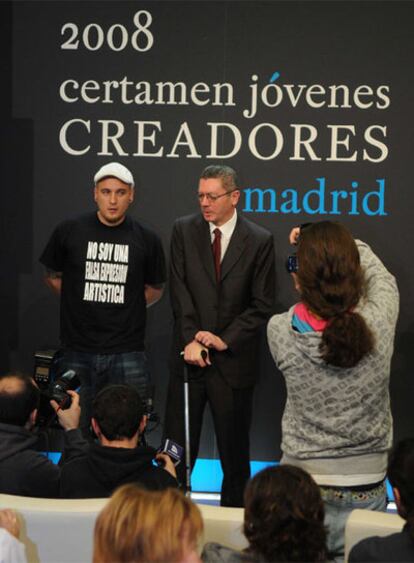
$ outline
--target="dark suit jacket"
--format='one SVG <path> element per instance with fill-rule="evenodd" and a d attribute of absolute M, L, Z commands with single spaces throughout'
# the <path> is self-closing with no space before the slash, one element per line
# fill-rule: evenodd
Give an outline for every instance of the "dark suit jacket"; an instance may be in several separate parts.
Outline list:
<path fill-rule="evenodd" d="M 200 213 L 178 219 L 175 223 L 172 236 L 170 284 L 171 298 L 175 320 L 174 349 L 175 358 L 179 357 L 179 351 L 192 341 L 198 330 L 210 331 L 223 339 L 230 348 L 224 352 L 211 352 L 212 361 L 232 387 L 241 388 L 253 385 L 257 374 L 257 342 L 260 330 L 272 313 L 275 287 L 275 261 L 272 233 L 238 215 L 237 223 L 221 265 L 221 284 L 217 286 L 216 281 L 209 226 Z"/>

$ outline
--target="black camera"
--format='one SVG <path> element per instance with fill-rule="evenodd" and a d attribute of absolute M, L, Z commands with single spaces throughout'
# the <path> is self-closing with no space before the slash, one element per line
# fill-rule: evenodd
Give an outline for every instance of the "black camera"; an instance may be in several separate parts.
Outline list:
<path fill-rule="evenodd" d="M 291 254 L 293 255 L 289 255 L 286 261 L 286 269 L 289 274 L 298 272 L 298 259 L 296 254 Z"/>
<path fill-rule="evenodd" d="M 48 398 L 55 400 L 59 404 L 62 409 L 66 409 L 70 407 L 71 403 L 71 398 L 67 391 L 71 390 L 76 391 L 81 386 L 81 381 L 74 370 L 68 370 L 55 380 L 51 382 L 47 391 Z"/>
<path fill-rule="evenodd" d="M 70 407 L 71 403 L 71 398 L 67 391 L 70 390 L 76 390 L 80 385 L 80 381 L 74 370 L 67 371 L 61 375 L 57 377 L 57 371 L 56 359 L 59 353 L 56 349 L 51 349 L 35 352 L 34 379 L 38 386 L 41 392 L 36 425 L 42 428 L 49 427 L 60 428 L 53 409 L 50 404 L 50 400 L 53 399 L 59 404 L 62 409 L 66 409 Z"/>

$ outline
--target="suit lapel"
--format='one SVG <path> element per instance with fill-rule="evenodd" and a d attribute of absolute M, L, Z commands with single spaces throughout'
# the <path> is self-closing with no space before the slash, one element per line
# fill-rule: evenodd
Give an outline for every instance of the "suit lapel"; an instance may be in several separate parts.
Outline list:
<path fill-rule="evenodd" d="M 238 215 L 236 226 L 230 240 L 229 245 L 223 259 L 221 266 L 221 280 L 223 280 L 239 260 L 243 252 L 246 252 L 246 240 L 248 236 L 248 231 L 244 223 L 242 218 Z"/>
<path fill-rule="evenodd" d="M 195 244 L 196 244 L 201 261 L 208 275 L 213 283 L 216 284 L 215 269 L 211 243 L 211 238 L 209 224 L 205 221 L 201 215 L 197 218 L 196 227 Z"/>

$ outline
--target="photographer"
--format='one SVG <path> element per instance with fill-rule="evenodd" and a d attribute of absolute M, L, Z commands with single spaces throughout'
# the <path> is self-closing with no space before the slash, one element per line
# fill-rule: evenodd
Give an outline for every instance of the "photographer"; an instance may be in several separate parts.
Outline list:
<path fill-rule="evenodd" d="M 153 448 L 142 445 L 140 441 L 147 422 L 143 403 L 135 387 L 124 384 L 108 385 L 97 394 L 92 406 L 92 428 L 99 441 L 90 444 L 84 455 L 65 463 L 62 469 L 60 494 L 62 498 L 88 498 L 109 497 L 118 486 L 134 482 L 149 490 L 158 490 L 178 486 L 174 464 L 168 455 L 156 452 Z M 152 464 L 155 458 L 162 467 Z"/>
<path fill-rule="evenodd" d="M 58 497 L 61 468 L 53 463 L 36 450 L 37 437 L 33 430 L 36 421 L 41 392 L 31 377 L 20 374 L 7 374 L 0 376 L 0 493 L 49 498 Z M 72 399 L 71 406 L 67 410 L 62 409 L 56 401 L 51 401 L 52 406 L 64 431 L 64 451 L 66 460 L 80 454 L 87 445 L 78 428 L 80 415 L 79 396 L 75 391 L 68 391 Z"/>
<path fill-rule="evenodd" d="M 297 253 L 288 259 L 288 268 L 301 300 L 286 313 L 273 316 L 268 325 L 268 337 L 271 353 L 286 382 L 287 399 L 282 421 L 282 463 L 298 466 L 310 473 L 320 487 L 325 506 L 325 524 L 329 526 L 328 549 L 338 559 L 343 555 L 345 522 L 352 509 L 386 510 L 386 490 L 384 481 L 387 467 L 387 454 L 392 438 L 392 421 L 389 392 L 390 367 L 399 303 L 399 296 L 395 278 L 366 244 L 353 238 L 351 234 L 342 224 L 324 221 L 292 230 L 290 241 L 297 244 Z"/>

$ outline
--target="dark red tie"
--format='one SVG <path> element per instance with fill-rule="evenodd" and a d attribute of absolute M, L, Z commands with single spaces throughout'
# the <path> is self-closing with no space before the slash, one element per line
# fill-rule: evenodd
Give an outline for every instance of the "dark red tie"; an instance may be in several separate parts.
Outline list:
<path fill-rule="evenodd" d="M 218 284 L 220 280 L 221 258 L 221 232 L 219 228 L 215 228 L 213 232 L 215 236 L 212 245 L 213 254 L 215 267 L 216 277 L 216 281 Z"/>

